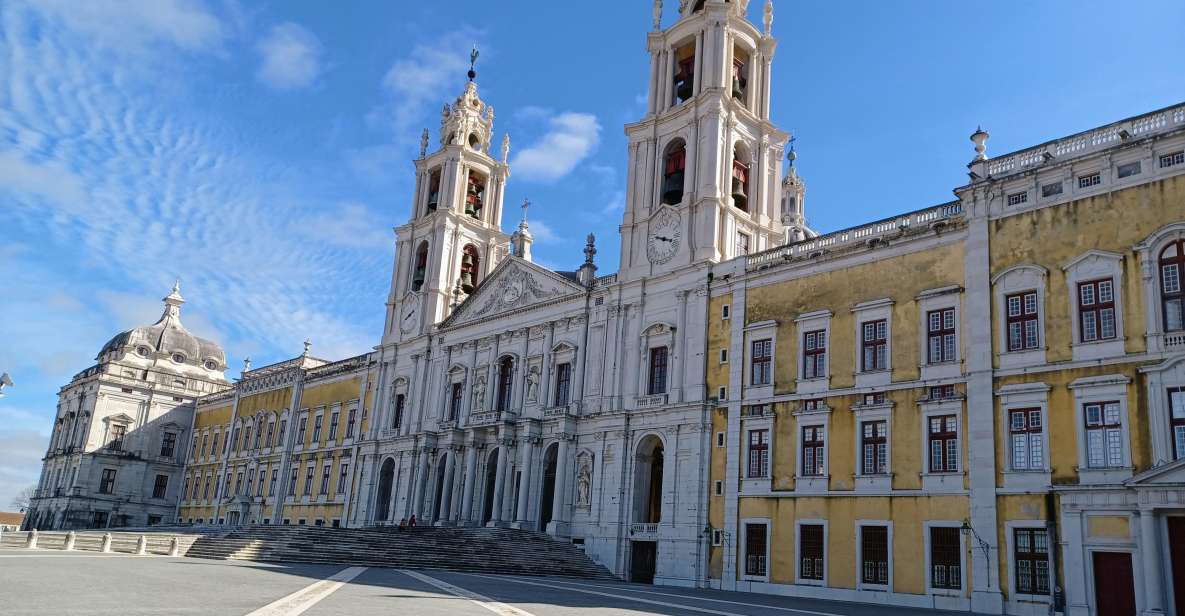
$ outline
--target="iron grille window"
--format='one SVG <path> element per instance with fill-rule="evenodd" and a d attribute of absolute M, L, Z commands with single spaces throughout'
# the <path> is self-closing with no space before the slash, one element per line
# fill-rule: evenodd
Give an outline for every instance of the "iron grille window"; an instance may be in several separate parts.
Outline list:
<path fill-rule="evenodd" d="M 888 543 L 888 528 L 883 526 L 862 526 L 861 531 L 861 579 L 863 583 L 870 584 L 887 585 L 889 572 Z"/>
<path fill-rule="evenodd" d="M 930 532 L 930 544 L 931 586 L 937 589 L 961 589 L 961 568 L 959 528 L 949 527 L 931 527 Z"/>
<path fill-rule="evenodd" d="M 395 398 L 392 428 L 397 429 L 401 428 L 401 427 L 405 404 L 405 398 L 404 394 L 397 394 Z"/>
<path fill-rule="evenodd" d="M 1123 441 L 1120 403 L 1112 401 L 1084 404 L 1084 413 L 1087 447 L 1087 467 L 1094 468 L 1122 467 L 1123 463 Z"/>
<path fill-rule="evenodd" d="M 1101 184 L 1101 172 L 1095 172 L 1095 173 L 1084 175 L 1078 177 L 1078 186 L 1080 189 L 1092 187 Z"/>
<path fill-rule="evenodd" d="M 826 376 L 826 330 L 819 330 L 804 333 L 804 358 L 803 379 L 820 378 Z"/>
<path fill-rule="evenodd" d="M 769 385 L 771 381 L 772 353 L 772 341 L 768 339 L 752 341 L 751 368 L 751 385 L 758 386 Z"/>
<path fill-rule="evenodd" d="M 946 415 L 930 417 L 928 438 L 930 450 L 929 468 L 931 473 L 958 472 L 958 444 L 957 421 L 955 415 Z"/>
<path fill-rule="evenodd" d="M 172 432 L 164 432 L 162 439 L 162 443 L 160 453 L 160 457 L 172 458 L 174 455 L 177 439 L 177 434 Z"/>
<path fill-rule="evenodd" d="M 116 469 L 103 469 L 99 488 L 99 492 L 102 494 L 111 494 L 113 493 L 116 476 Z"/>
<path fill-rule="evenodd" d="M 349 464 L 344 462 L 339 465 L 339 480 L 338 478 L 336 493 L 340 495 L 345 493 L 345 489 L 347 484 Z"/>
<path fill-rule="evenodd" d="M 1170 411 L 1170 426 L 1174 450 L 1174 459 L 1185 457 L 1185 388 L 1172 388 L 1168 390 Z"/>
<path fill-rule="evenodd" d="M 862 474 L 867 475 L 887 474 L 888 470 L 887 447 L 887 421 L 881 420 L 879 421 L 869 421 L 861 423 L 861 444 Z"/>
<path fill-rule="evenodd" d="M 1021 293 L 1009 295 L 1005 298 L 1007 330 L 1008 334 L 1007 347 L 1009 351 L 1019 351 L 1037 348 L 1039 343 L 1038 327 L 1039 323 L 1038 298 L 1036 291 L 1029 291 Z"/>
<path fill-rule="evenodd" d="M 1079 327 L 1081 342 L 1089 342 L 1112 339 L 1116 337 L 1115 311 L 1113 283 L 1111 279 L 1079 283 L 1078 288 Z"/>
<path fill-rule="evenodd" d="M 1014 556 L 1017 593 L 1049 595 L 1050 591 L 1048 534 L 1046 529 L 1014 529 Z"/>
<path fill-rule="evenodd" d="M 745 524 L 745 569 L 746 575 L 755 576 L 765 576 L 767 572 L 766 559 L 766 553 L 767 541 L 765 524 Z"/>
<path fill-rule="evenodd" d="M 650 350 L 650 364 L 648 394 L 651 395 L 666 393 L 667 389 L 668 348 L 664 347 L 657 347 Z"/>
<path fill-rule="evenodd" d="M 802 428 L 802 476 L 823 476 L 825 469 L 825 439 L 823 426 L 807 426 Z"/>
<path fill-rule="evenodd" d="M 556 369 L 556 379 L 555 402 L 555 406 L 564 406 L 568 404 L 570 400 L 571 375 L 571 363 L 560 363 Z"/>
<path fill-rule="evenodd" d="M 1159 164 L 1161 168 L 1166 168 L 1180 164 L 1185 164 L 1185 151 L 1179 151 L 1177 152 L 1163 155 L 1159 157 Z"/>
<path fill-rule="evenodd" d="M 336 440 L 337 432 L 339 424 L 339 412 L 333 412 L 331 415 L 331 419 L 329 427 L 328 439 L 331 443 Z"/>
<path fill-rule="evenodd" d="M 942 310 L 929 311 L 927 315 L 928 363 L 932 364 L 955 361 L 956 357 L 956 335 L 955 308 L 947 308 Z"/>
<path fill-rule="evenodd" d="M 1038 407 L 1028 409 L 1016 409 L 1009 411 L 1009 423 L 1012 457 L 1012 469 L 1021 471 L 1036 470 L 1044 470 L 1044 453 L 1043 424 L 1041 411 Z"/>
<path fill-rule="evenodd" d="M 804 525 L 799 526 L 800 570 L 799 575 L 801 579 L 816 580 L 823 580 L 825 573 L 824 533 L 822 525 Z"/>
<path fill-rule="evenodd" d="M 887 369 L 887 320 L 882 319 L 862 323 L 862 371 L 867 372 Z"/>
<path fill-rule="evenodd" d="M 447 416 L 444 418 L 448 421 L 456 420 L 459 416 L 463 399 L 463 384 L 460 382 L 456 382 L 451 385 L 450 399 Z"/>
<path fill-rule="evenodd" d="M 167 492 L 168 480 L 169 479 L 168 475 L 158 474 L 155 478 L 152 497 L 157 499 L 161 499 L 165 498 Z"/>
<path fill-rule="evenodd" d="M 748 478 L 762 478 L 766 477 L 768 473 L 769 449 L 769 431 L 765 429 L 758 430 L 750 430 L 748 434 Z"/>
<path fill-rule="evenodd" d="M 1182 289 L 1181 280 L 1181 272 L 1185 265 L 1185 241 L 1178 240 L 1173 242 L 1161 252 L 1159 260 L 1160 280 L 1164 327 L 1166 332 L 1173 332 L 1185 329 L 1185 315 L 1182 310 L 1185 305 L 1185 293 Z"/>

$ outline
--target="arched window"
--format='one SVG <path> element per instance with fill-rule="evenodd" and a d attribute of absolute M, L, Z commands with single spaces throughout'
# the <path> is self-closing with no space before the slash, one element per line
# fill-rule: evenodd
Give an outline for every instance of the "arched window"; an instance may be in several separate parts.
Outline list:
<path fill-rule="evenodd" d="M 740 48 L 735 48 L 732 69 L 732 76 L 731 93 L 734 99 L 738 100 L 743 104 L 747 102 L 748 71 L 748 57 Z"/>
<path fill-rule="evenodd" d="M 690 43 L 674 50 L 676 70 L 673 79 L 674 104 L 680 104 L 692 98 L 695 92 L 695 43 Z"/>
<path fill-rule="evenodd" d="M 750 186 L 749 180 L 750 172 L 749 158 L 746 150 L 738 143 L 734 150 L 731 194 L 734 206 L 743 211 L 748 211 L 748 205 Z"/>
<path fill-rule="evenodd" d="M 426 208 L 427 213 L 435 212 L 439 204 L 441 177 L 439 171 L 434 171 L 430 174 L 428 193 L 428 198 Z"/>
<path fill-rule="evenodd" d="M 468 138 L 468 144 L 471 149 L 475 150 L 479 150 L 481 145 L 481 141 L 475 133 L 471 133 Z"/>
<path fill-rule="evenodd" d="M 498 379 L 497 402 L 496 411 L 503 412 L 510 410 L 512 402 L 513 389 L 514 361 L 512 357 L 507 356 L 499 360 L 498 371 Z"/>
<path fill-rule="evenodd" d="M 480 219 L 482 210 L 484 204 L 485 178 L 472 171 L 468 174 L 465 213 L 469 216 Z"/>
<path fill-rule="evenodd" d="M 1185 241 L 1177 240 L 1167 246 L 1160 254 L 1159 265 L 1163 320 L 1165 332 L 1181 331 L 1185 329 L 1185 293 L 1182 289 L 1182 272 L 1185 267 Z"/>
<path fill-rule="evenodd" d="M 460 269 L 460 282 L 462 291 L 468 294 L 472 293 L 479 281 L 480 267 L 480 256 L 476 247 L 471 244 L 464 246 Z"/>
<path fill-rule="evenodd" d="M 662 198 L 662 203 L 673 205 L 679 204 L 683 200 L 686 156 L 686 146 L 682 140 L 677 140 L 668 145 L 664 159 L 664 168 Z"/>
<path fill-rule="evenodd" d="M 423 287 L 426 277 L 426 272 L 428 257 L 428 243 L 425 241 L 420 243 L 416 254 L 412 280 L 412 291 L 419 291 Z"/>

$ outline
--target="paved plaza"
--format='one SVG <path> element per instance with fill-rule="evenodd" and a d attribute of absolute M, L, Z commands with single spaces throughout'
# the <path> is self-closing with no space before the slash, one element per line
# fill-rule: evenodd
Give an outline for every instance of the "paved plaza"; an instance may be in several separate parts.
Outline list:
<path fill-rule="evenodd" d="M 416 571 L 327 565 L 300 565 L 37 550 L 0 550 L 0 609 L 6 616 L 45 615 L 142 615 L 327 616 L 334 615 L 367 616 L 484 616 L 491 612 L 507 616 L 538 616 L 595 615 L 601 616 L 711 614 L 720 616 L 795 615 L 823 616 L 896 615 L 916 614 L 918 610 L 718 591 L 681 589 L 612 582 Z"/>

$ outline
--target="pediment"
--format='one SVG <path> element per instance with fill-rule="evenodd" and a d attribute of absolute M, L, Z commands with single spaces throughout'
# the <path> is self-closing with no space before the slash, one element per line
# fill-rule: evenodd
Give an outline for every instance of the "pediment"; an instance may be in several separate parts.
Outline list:
<path fill-rule="evenodd" d="M 586 290 L 575 281 L 521 258 L 508 256 L 448 318 L 440 324 L 442 329 L 480 320 L 554 300 L 566 296 L 582 293 Z"/>
<path fill-rule="evenodd" d="M 118 414 L 111 415 L 104 418 L 103 421 L 110 423 L 123 424 L 130 424 L 134 422 L 134 418 L 124 413 L 116 413 Z"/>
<path fill-rule="evenodd" d="M 1154 467 L 1132 478 L 1126 482 L 1130 487 L 1139 488 L 1151 488 L 1177 486 L 1185 485 L 1185 458 Z"/>

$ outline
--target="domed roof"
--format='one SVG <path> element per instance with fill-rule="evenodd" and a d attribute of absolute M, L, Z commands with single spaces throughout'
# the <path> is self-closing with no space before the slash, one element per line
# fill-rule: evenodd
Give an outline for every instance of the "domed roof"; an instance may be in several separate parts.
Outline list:
<path fill-rule="evenodd" d="M 174 357 L 184 363 L 205 367 L 207 362 L 212 361 L 218 365 L 213 369 L 221 371 L 226 367 L 225 353 L 217 343 L 191 334 L 182 324 L 180 318 L 180 307 L 185 301 L 179 294 L 179 283 L 174 286 L 171 293 L 163 299 L 165 306 L 163 314 L 156 323 L 131 329 L 116 335 L 104 345 L 99 354 L 99 359 L 108 353 L 122 349 L 130 349 L 135 352 L 146 347 L 149 355 L 154 353 Z"/>

